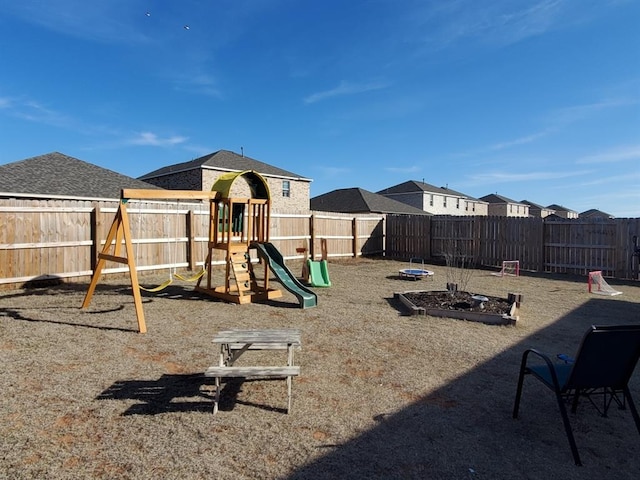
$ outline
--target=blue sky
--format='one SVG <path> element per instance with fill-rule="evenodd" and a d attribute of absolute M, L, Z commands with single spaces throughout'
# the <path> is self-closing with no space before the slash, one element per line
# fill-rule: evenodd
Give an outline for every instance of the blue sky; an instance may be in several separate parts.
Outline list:
<path fill-rule="evenodd" d="M 305 0 L 0 0 L 0 164 L 56 151 L 135 177 L 167 165 L 182 162 L 222 149 L 236 151 L 312 179 L 312 197 L 339 188 L 360 187 L 374 192 L 408 180 L 419 180 L 479 197 L 492 193 L 545 205 L 556 203 L 580 212 L 594 207 L 620 217 L 640 217 L 640 1 L 628 0 L 327 0 L 318 3 Z"/>

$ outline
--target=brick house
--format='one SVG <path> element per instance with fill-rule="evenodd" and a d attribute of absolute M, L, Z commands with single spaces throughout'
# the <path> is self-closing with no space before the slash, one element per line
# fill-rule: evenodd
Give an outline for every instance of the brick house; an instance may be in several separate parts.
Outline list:
<path fill-rule="evenodd" d="M 457 192 L 446 187 L 437 187 L 424 182 L 412 181 L 408 181 L 379 191 L 377 193 L 386 197 L 409 205 L 434 215 L 454 215 L 458 216 L 473 215 L 486 216 L 488 213 L 488 203 L 480 199 L 474 198 L 463 193 Z"/>
<path fill-rule="evenodd" d="M 179 190 L 210 190 L 219 176 L 225 173 L 252 170 L 264 177 L 269 187 L 272 203 L 272 211 L 281 212 L 309 212 L 310 184 L 312 180 L 299 175 L 239 154 L 225 150 L 220 150 L 193 160 L 164 167 L 141 176 L 139 179 L 163 188 Z M 238 181 L 233 187 L 232 196 L 245 197 L 249 195 L 248 185 Z"/>
<path fill-rule="evenodd" d="M 529 205 L 521 202 L 519 202 L 497 194 L 488 194 L 479 199 L 485 201 L 489 204 L 488 213 L 491 216 L 520 217 L 529 217 Z"/>

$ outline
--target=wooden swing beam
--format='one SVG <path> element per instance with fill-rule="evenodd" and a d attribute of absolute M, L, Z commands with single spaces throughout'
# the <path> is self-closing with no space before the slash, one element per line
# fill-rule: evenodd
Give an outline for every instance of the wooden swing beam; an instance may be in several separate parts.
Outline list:
<path fill-rule="evenodd" d="M 170 199 L 181 200 L 209 200 L 211 205 L 218 196 L 218 192 L 212 191 L 170 190 L 152 189 L 123 189 L 119 206 L 102 250 L 98 255 L 98 260 L 88 289 L 83 302 L 82 309 L 89 306 L 104 267 L 107 261 L 128 265 L 134 300 L 139 332 L 146 333 L 146 325 L 135 262 L 135 257 L 131 235 L 131 228 L 126 205 L 129 199 L 146 200 L 166 200 Z M 122 245 L 124 241 L 125 255 L 121 255 Z M 214 214 L 213 209 L 210 205 L 210 215 Z"/>

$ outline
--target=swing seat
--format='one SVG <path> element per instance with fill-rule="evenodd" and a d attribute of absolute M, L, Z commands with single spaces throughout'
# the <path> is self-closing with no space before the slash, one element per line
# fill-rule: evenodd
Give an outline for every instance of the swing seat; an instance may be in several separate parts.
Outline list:
<path fill-rule="evenodd" d="M 151 288 L 147 288 L 140 285 L 139 286 L 140 289 L 149 292 L 153 293 L 158 292 L 164 289 L 173 283 L 173 279 L 169 278 L 168 280 L 161 284 L 155 287 Z"/>
<path fill-rule="evenodd" d="M 207 270 L 203 268 L 202 270 L 191 277 L 186 277 L 181 275 L 177 273 L 174 273 L 174 277 L 178 278 L 180 280 L 187 282 L 195 282 L 195 281 L 200 279 L 207 271 Z"/>

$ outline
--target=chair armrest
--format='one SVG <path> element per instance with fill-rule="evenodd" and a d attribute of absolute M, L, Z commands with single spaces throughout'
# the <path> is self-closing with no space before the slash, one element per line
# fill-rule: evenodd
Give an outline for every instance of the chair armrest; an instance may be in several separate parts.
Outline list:
<path fill-rule="evenodd" d="M 557 392 L 561 392 L 561 387 L 559 383 L 556 371 L 553 363 L 548 355 L 536 349 L 528 349 L 523 353 L 521 365 L 521 371 L 525 370 L 529 373 L 533 373 L 532 370 L 527 367 L 527 365 L 529 354 L 533 354 L 544 361 L 549 371 L 553 387 Z"/>

